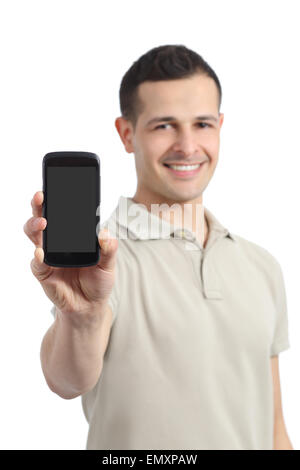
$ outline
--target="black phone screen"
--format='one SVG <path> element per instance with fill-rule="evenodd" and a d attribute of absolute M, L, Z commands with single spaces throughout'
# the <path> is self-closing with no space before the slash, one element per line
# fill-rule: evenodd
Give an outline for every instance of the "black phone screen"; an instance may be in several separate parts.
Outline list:
<path fill-rule="evenodd" d="M 93 167 L 48 167 L 47 172 L 47 220 L 48 224 L 47 247 L 48 252 L 93 252 L 96 250 L 95 243 L 95 223 L 96 209 L 95 205 L 96 197 L 96 169 Z"/>

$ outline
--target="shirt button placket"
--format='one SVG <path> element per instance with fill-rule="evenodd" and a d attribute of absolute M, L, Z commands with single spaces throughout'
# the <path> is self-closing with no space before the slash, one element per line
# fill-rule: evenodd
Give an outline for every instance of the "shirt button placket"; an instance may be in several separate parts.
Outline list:
<path fill-rule="evenodd" d="M 213 263 L 211 251 L 208 255 L 204 250 L 204 252 L 201 260 L 200 269 L 201 273 L 200 273 L 202 281 L 203 289 L 204 294 L 207 299 L 213 299 L 217 300 L 223 298 L 216 273 Z"/>

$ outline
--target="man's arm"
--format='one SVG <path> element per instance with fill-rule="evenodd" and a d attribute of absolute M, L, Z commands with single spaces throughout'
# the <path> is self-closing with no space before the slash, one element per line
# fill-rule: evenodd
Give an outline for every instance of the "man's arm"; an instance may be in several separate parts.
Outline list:
<path fill-rule="evenodd" d="M 97 382 L 100 376 L 103 364 L 103 359 L 109 340 L 113 314 L 111 309 L 108 304 L 104 304 L 103 311 L 99 312 L 97 320 L 93 325 L 85 325 L 84 323 L 80 326 L 72 324 L 72 321 L 63 318 L 57 311 L 55 320 L 45 335 L 42 342 L 40 354 L 42 369 L 47 383 L 49 387 L 53 392 L 66 399 L 71 399 L 83 394 L 93 388 Z"/>
<path fill-rule="evenodd" d="M 273 450 L 293 450 L 293 448 L 286 430 L 283 414 L 281 396 L 280 378 L 279 371 L 279 366 L 278 355 L 271 357 L 271 366 L 273 381 L 274 412 L 274 435 Z"/>

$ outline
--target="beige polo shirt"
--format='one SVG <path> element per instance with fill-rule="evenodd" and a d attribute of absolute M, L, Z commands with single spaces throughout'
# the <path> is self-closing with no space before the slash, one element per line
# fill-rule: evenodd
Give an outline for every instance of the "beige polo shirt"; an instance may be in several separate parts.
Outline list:
<path fill-rule="evenodd" d="M 102 225 L 108 226 L 112 221 L 119 230 L 119 244 L 116 268 L 116 280 L 110 298 L 110 305 L 113 311 L 113 324 L 100 378 L 93 390 L 81 396 L 83 408 L 89 427 L 86 449 L 122 450 L 137 449 L 257 450 L 273 448 L 273 396 L 270 357 L 289 348 L 287 306 L 283 275 L 279 263 L 266 249 L 228 231 L 208 209 L 204 208 L 209 230 L 208 239 L 204 249 L 191 232 L 185 229 L 182 233 L 166 222 L 162 223 L 165 230 L 150 230 L 147 221 L 153 222 L 154 228 L 159 217 L 142 208 L 131 199 L 121 196 L 117 207 L 109 219 Z M 137 224 L 131 223 L 142 213 Z M 54 305 L 50 311 L 55 314 Z"/>

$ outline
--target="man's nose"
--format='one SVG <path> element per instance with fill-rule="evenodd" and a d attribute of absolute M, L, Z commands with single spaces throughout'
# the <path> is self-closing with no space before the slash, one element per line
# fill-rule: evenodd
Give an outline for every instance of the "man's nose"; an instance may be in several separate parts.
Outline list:
<path fill-rule="evenodd" d="M 199 149 L 199 135 L 198 138 L 195 134 L 195 131 L 190 130 L 188 129 L 184 129 L 177 133 L 176 140 L 173 146 L 174 150 L 175 151 L 180 152 L 187 156 L 195 154 Z"/>

